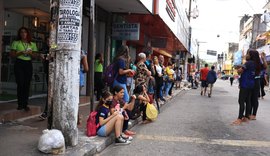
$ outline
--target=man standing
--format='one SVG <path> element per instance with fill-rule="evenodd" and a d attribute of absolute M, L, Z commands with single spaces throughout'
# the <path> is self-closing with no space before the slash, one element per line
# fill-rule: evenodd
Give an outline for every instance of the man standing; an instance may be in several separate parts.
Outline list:
<path fill-rule="evenodd" d="M 216 82 L 217 78 L 216 72 L 214 71 L 215 67 L 216 66 L 211 66 L 211 70 L 208 72 L 207 77 L 207 84 L 209 84 L 208 98 L 209 97 L 210 99 L 212 92 L 213 84 Z"/>
<path fill-rule="evenodd" d="M 204 95 L 205 96 L 208 85 L 206 79 L 207 81 L 207 75 L 209 71 L 208 66 L 208 64 L 205 64 L 205 67 L 200 70 L 200 74 L 201 88 L 201 96 Z"/>

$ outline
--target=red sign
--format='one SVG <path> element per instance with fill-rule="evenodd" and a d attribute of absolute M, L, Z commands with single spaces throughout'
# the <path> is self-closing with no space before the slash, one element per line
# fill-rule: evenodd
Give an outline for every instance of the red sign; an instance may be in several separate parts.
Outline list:
<path fill-rule="evenodd" d="M 166 6 L 166 10 L 168 14 L 173 21 L 175 21 L 176 12 L 175 11 L 175 4 L 174 0 L 166 0 L 167 5 Z"/>

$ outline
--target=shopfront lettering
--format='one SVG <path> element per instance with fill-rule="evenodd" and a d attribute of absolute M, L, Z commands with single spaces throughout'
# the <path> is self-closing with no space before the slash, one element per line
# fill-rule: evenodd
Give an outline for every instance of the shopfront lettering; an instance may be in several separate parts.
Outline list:
<path fill-rule="evenodd" d="M 175 11 L 175 5 L 174 0 L 166 0 L 167 5 L 166 6 L 166 10 L 168 14 L 173 21 L 175 21 L 176 12 Z"/>
<path fill-rule="evenodd" d="M 59 10 L 61 16 L 80 16 L 80 12 L 76 10 L 68 9 L 62 9 L 64 10 Z"/>
<path fill-rule="evenodd" d="M 64 42 L 77 43 L 78 39 L 78 34 L 76 33 L 58 33 L 58 42 L 61 41 L 59 42 Z"/>
<path fill-rule="evenodd" d="M 138 23 L 114 23 L 112 26 L 112 36 L 114 39 L 125 40 L 139 40 L 140 24 Z"/>
<path fill-rule="evenodd" d="M 63 6 L 71 6 L 69 5 L 79 6 L 81 4 L 81 0 L 60 0 L 60 5 Z"/>
<path fill-rule="evenodd" d="M 138 29 L 138 24 L 132 24 L 126 23 L 128 24 L 113 24 L 113 28 L 116 29 L 120 28 L 123 29 L 129 28 L 130 29 L 131 28 Z"/>

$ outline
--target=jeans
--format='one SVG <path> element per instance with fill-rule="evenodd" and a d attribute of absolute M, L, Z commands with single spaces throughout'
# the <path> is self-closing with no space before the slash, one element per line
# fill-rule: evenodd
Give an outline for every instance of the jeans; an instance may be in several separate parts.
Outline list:
<path fill-rule="evenodd" d="M 166 83 L 165 90 L 165 96 L 167 97 L 169 95 L 169 91 L 172 85 L 172 82 L 167 81 L 169 82 Z"/>
<path fill-rule="evenodd" d="M 163 82 L 160 88 L 161 88 L 159 93 L 160 97 L 159 95 L 160 99 L 164 99 L 163 95 L 163 91 L 166 83 L 163 81 Z"/>

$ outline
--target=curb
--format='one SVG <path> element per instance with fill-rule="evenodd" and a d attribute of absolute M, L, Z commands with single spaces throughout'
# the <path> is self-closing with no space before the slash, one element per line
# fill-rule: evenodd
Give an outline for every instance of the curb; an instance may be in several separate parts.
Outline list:
<path fill-rule="evenodd" d="M 87 155 L 91 156 L 97 154 L 101 152 L 107 147 L 114 143 L 114 136 L 113 132 L 110 136 L 104 137 L 95 136 L 93 137 L 87 137 L 85 134 L 85 132 L 79 131 L 79 138 L 78 145 L 74 147 L 68 147 L 66 150 L 65 156 L 89 156 Z M 173 95 L 171 99 L 167 100 L 165 104 L 159 106 L 161 111 L 163 107 L 168 104 L 177 96 L 183 91 L 185 91 L 185 89 L 181 89 L 176 91 L 178 92 L 174 95 Z M 131 125 L 129 125 L 129 129 L 133 127 L 139 123 L 142 119 L 140 117 L 135 120 L 131 120 L 130 119 Z"/>

